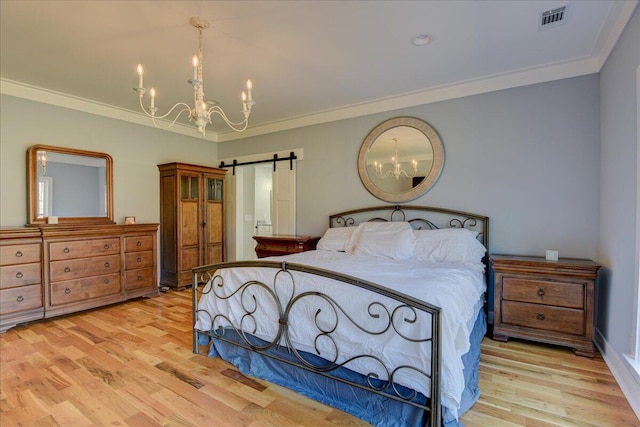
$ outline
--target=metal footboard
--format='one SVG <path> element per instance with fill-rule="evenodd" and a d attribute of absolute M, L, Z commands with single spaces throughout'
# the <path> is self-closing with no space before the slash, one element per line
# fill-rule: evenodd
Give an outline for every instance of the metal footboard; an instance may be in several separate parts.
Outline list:
<path fill-rule="evenodd" d="M 441 366 L 441 309 L 435 306 L 364 280 L 330 271 L 300 264 L 274 261 L 238 261 L 203 266 L 193 269 L 193 352 L 199 354 L 198 335 L 203 334 L 214 340 L 220 340 L 335 380 L 424 410 L 428 415 L 425 422 L 432 426 L 442 426 L 442 412 L 440 398 Z M 377 356 L 369 354 L 342 356 L 334 338 L 336 333 L 343 326 L 362 334 L 363 340 L 369 336 L 390 334 L 414 345 L 425 346 L 431 355 L 429 370 L 407 365 L 389 367 Z M 344 303 L 335 297 L 316 291 L 301 291 L 296 289 L 296 280 L 301 280 L 304 275 L 320 276 L 340 282 L 346 286 L 356 286 L 376 295 L 374 302 L 368 304 L 365 313 L 356 316 L 344 308 Z M 291 331 L 298 321 L 296 307 L 302 301 L 314 304 L 315 312 L 308 315 L 310 324 L 317 328 L 317 334 L 312 344 L 321 358 L 310 358 L 308 354 L 295 348 L 291 336 Z M 273 282 L 267 283 L 257 280 L 250 280 L 243 283 L 226 283 L 217 270 L 238 267 L 259 267 L 273 270 Z M 212 313 L 198 309 L 198 300 L 205 295 L 219 300 L 238 299 L 242 309 L 231 318 L 224 313 Z M 367 375 L 364 383 L 357 383 L 336 375 L 340 368 L 349 368 L 350 363 L 360 358 L 378 367 Z M 394 378 L 400 371 L 424 378 L 431 397 L 424 404 L 417 392 L 398 386 Z M 277 324 L 277 332 L 271 341 L 256 340 L 254 335 L 258 327 L 255 315 L 259 309 L 263 315 L 268 310 L 269 319 Z M 210 320 L 211 327 L 205 330 L 195 328 L 199 317 Z M 283 358 L 268 351 L 283 346 L 292 357 Z M 430 324 L 430 332 L 417 325 Z M 328 353 L 319 347 L 332 349 Z M 368 321 L 356 320 L 364 318 Z"/>

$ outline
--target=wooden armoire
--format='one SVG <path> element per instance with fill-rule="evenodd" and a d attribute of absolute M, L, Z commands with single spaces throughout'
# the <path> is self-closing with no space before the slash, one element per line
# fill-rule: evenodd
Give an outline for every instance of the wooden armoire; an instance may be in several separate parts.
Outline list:
<path fill-rule="evenodd" d="M 160 173 L 160 246 L 161 250 L 160 285 L 179 288 L 192 284 L 193 280 L 191 269 L 195 267 L 224 261 L 224 236 L 223 181 L 227 170 L 209 167 L 174 162 L 166 164 L 158 165 Z"/>

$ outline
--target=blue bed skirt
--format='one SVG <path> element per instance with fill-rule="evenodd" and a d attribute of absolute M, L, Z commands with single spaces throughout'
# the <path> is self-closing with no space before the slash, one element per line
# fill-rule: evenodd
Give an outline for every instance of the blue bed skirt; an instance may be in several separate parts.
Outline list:
<path fill-rule="evenodd" d="M 308 397 L 351 414 L 377 427 L 411 427 L 425 425 L 425 412 L 421 409 L 343 383 L 262 355 L 223 341 L 213 340 L 209 353 L 209 357 L 221 357 L 235 366 L 245 375 L 256 377 L 293 390 Z M 478 314 L 470 337 L 471 348 L 462 358 L 464 365 L 464 378 L 466 387 L 463 393 L 459 415 L 467 411 L 479 398 L 478 375 L 480 352 L 480 344 L 486 332 L 486 317 L 482 308 Z M 367 384 L 364 376 L 346 368 L 341 368 L 331 374 L 362 384 Z M 445 427 L 463 427 L 462 423 L 455 419 L 446 408 L 442 408 Z M 274 354 L 281 358 L 295 360 L 283 347 L 279 349 L 272 349 L 267 352 Z M 210 338 L 202 333 L 199 337 L 199 345 L 207 345 Z M 314 359 L 318 356 L 304 352 L 304 358 Z M 418 398 L 423 404 L 428 399 L 420 393 Z M 225 332 L 225 338 L 230 339 L 231 333 Z M 408 396 L 412 393 L 401 393 Z"/>

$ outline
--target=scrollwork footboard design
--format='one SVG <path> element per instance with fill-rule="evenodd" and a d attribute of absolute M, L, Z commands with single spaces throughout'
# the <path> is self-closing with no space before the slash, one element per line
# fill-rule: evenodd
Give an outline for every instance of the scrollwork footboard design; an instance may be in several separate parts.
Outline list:
<path fill-rule="evenodd" d="M 305 265 L 271 261 L 239 261 L 194 268 L 193 305 L 193 352 L 199 354 L 198 335 L 203 334 L 214 340 L 220 340 L 309 371 L 422 409 L 428 413 L 431 426 L 441 425 L 440 389 L 441 321 L 440 308 L 357 278 Z M 338 297 L 300 286 L 307 277 L 321 276 L 339 282 L 341 286 L 354 286 L 364 290 L 362 312 L 354 312 L 353 307 Z M 369 337 L 380 337 L 386 345 L 409 351 L 416 349 L 429 356 L 414 364 L 397 363 L 383 355 L 382 349 L 356 345 L 372 341 Z M 225 268 L 257 267 L 270 270 L 263 280 L 254 279 L 232 284 L 220 271 Z M 365 384 L 356 383 L 335 374 L 342 368 L 348 368 L 366 377 Z M 424 402 L 415 389 L 402 386 L 409 376 L 414 383 L 418 381 L 429 398 Z M 268 350 L 282 348 L 294 357 L 282 358 Z M 207 309 L 198 305 L 201 298 L 207 300 Z M 345 336 L 352 345 L 345 345 Z"/>

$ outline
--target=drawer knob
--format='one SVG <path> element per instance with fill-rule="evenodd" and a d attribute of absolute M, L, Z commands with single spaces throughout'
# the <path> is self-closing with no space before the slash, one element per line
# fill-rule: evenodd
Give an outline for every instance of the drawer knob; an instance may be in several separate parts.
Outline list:
<path fill-rule="evenodd" d="M 65 288 L 64 292 L 65 294 L 69 294 L 71 293 L 71 289 L 67 287 L 68 288 Z"/>
<path fill-rule="evenodd" d="M 71 250 L 67 247 L 66 246 L 63 250 L 64 253 L 69 253 L 70 251 Z"/>
<path fill-rule="evenodd" d="M 108 285 L 110 281 L 108 280 L 110 279 L 104 279 L 103 283 L 107 285 Z"/>
<path fill-rule="evenodd" d="M 18 301 L 19 303 L 24 301 L 24 297 L 21 295 L 19 295 L 16 299 L 17 303 Z"/>
<path fill-rule="evenodd" d="M 17 272 L 16 274 L 16 278 L 20 279 L 21 278 L 23 277 L 23 273 L 21 272 Z"/>
<path fill-rule="evenodd" d="M 137 241 L 136 245 L 139 247 L 140 245 L 141 247 L 141 241 Z"/>
<path fill-rule="evenodd" d="M 142 276 L 138 275 L 137 278 L 138 281 L 141 281 L 142 280 Z"/>
<path fill-rule="evenodd" d="M 23 255 L 24 254 L 20 251 L 17 251 L 15 255 L 17 257 L 22 257 Z"/>
<path fill-rule="evenodd" d="M 71 271 L 70 267 L 65 267 L 64 269 L 64 273 L 65 272 L 67 273 Z"/>
<path fill-rule="evenodd" d="M 537 292 L 537 295 L 541 297 L 545 295 L 545 289 L 543 288 L 539 288 Z"/>
<path fill-rule="evenodd" d="M 108 261 L 104 263 L 104 267 L 107 268 L 111 267 L 110 266 L 110 264 Z"/>
<path fill-rule="evenodd" d="M 142 261 L 141 257 L 138 257 L 137 259 L 137 263 L 138 261 L 139 263 Z"/>
<path fill-rule="evenodd" d="M 103 247 L 105 250 L 106 250 L 110 248 L 109 244 L 105 243 Z"/>
<path fill-rule="evenodd" d="M 538 313 L 537 315 L 537 319 L 541 321 L 544 320 L 545 320 L 545 316 L 544 313 Z"/>

